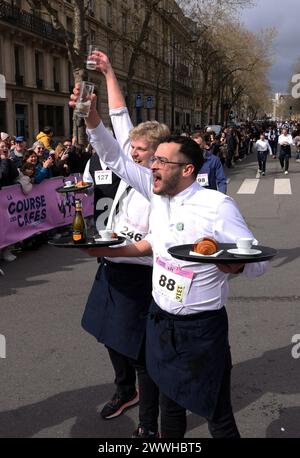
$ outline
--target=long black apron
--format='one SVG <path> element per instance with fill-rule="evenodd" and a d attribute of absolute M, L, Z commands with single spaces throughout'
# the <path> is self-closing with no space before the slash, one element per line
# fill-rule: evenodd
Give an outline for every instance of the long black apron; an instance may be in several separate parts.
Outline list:
<path fill-rule="evenodd" d="M 217 402 L 225 367 L 230 357 L 230 349 L 228 341 L 228 320 L 225 306 L 221 309 L 184 316 L 180 315 L 172 315 L 161 310 L 156 303 L 152 302 L 148 316 L 146 336 L 146 360 L 148 372 L 151 377 L 165 395 L 187 409 L 208 419 L 212 418 Z"/>

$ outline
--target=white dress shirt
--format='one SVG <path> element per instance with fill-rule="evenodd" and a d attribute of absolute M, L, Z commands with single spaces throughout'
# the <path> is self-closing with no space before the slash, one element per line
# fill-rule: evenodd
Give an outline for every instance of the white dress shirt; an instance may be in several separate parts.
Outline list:
<path fill-rule="evenodd" d="M 262 152 L 269 151 L 269 152 L 272 156 L 272 150 L 268 140 L 260 140 L 260 139 L 256 141 L 256 147 L 257 151 Z"/>
<path fill-rule="evenodd" d="M 292 136 L 290 134 L 286 135 L 281 134 L 279 137 L 278 142 L 281 146 L 282 145 L 287 142 L 289 145 L 293 145 L 294 144 Z"/>
<path fill-rule="evenodd" d="M 234 243 L 238 237 L 253 237 L 238 209 L 232 198 L 216 191 L 203 188 L 196 182 L 179 194 L 173 197 L 156 195 L 152 193 L 152 175 L 151 170 L 138 166 L 124 154 L 119 146 L 110 136 L 106 134 L 104 124 L 100 123 L 95 129 L 89 130 L 92 145 L 103 160 L 118 175 L 142 194 L 151 202 L 150 225 L 150 232 L 146 238 L 152 246 L 154 258 L 153 265 L 153 297 L 160 308 L 170 313 L 185 315 L 207 310 L 219 309 L 226 304 L 228 293 L 228 274 L 224 274 L 213 264 L 206 264 L 182 261 L 173 258 L 167 251 L 168 247 L 184 244 L 194 243 L 199 237 L 208 236 L 214 237 L 220 243 Z M 267 267 L 268 262 L 246 264 L 243 273 L 249 277 L 255 277 L 264 273 Z M 185 293 L 171 297 L 174 280 L 168 280 L 168 271 L 179 275 L 178 285 Z"/>
<path fill-rule="evenodd" d="M 149 231 L 149 225 L 150 203 L 146 198 L 133 188 L 128 191 L 128 184 L 121 180 L 114 200 L 108 220 L 107 226 L 119 235 L 127 237 L 124 245 L 129 245 L 145 238 Z M 124 152 L 131 162 L 133 162 L 131 158 L 130 149 L 129 130 L 133 127 L 127 111 L 117 109 L 110 111 L 111 120 L 117 141 Z M 108 258 L 111 262 L 146 265 L 152 265 L 153 261 L 152 255 L 145 257 L 120 257 Z M 102 159 L 100 158 L 102 168 L 104 164 L 102 166 Z"/>

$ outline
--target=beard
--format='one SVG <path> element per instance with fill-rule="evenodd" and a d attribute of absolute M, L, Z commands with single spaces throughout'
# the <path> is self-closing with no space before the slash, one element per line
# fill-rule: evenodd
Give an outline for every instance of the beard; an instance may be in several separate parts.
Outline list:
<path fill-rule="evenodd" d="M 177 188 L 181 175 L 181 170 L 179 169 L 178 171 L 171 176 L 167 178 L 162 179 L 160 174 L 156 174 L 155 177 L 159 179 L 159 185 L 158 189 L 153 188 L 153 193 L 157 195 L 168 196 L 173 196 L 177 194 Z"/>

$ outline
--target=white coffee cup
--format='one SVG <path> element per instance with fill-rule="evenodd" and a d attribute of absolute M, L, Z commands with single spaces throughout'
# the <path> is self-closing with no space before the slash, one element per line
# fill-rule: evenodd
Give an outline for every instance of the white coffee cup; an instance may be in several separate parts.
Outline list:
<path fill-rule="evenodd" d="M 237 248 L 241 254 L 246 254 L 250 252 L 253 242 L 253 238 L 241 237 L 236 240 L 236 244 Z"/>
<path fill-rule="evenodd" d="M 99 230 L 99 234 L 102 240 L 111 240 L 113 237 L 112 238 L 113 232 L 114 231 L 107 229 L 103 230 Z"/>
<path fill-rule="evenodd" d="M 64 186 L 66 187 L 70 187 L 74 184 L 73 183 L 72 181 L 65 181 L 65 182 Z"/>

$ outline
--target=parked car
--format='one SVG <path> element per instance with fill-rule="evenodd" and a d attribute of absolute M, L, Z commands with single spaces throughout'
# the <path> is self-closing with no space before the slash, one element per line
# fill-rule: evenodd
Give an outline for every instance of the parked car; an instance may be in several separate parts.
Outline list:
<path fill-rule="evenodd" d="M 216 135 L 219 135 L 221 133 L 222 127 L 221 125 L 208 125 L 207 127 L 206 125 L 205 131 L 208 132 L 214 131 Z"/>

